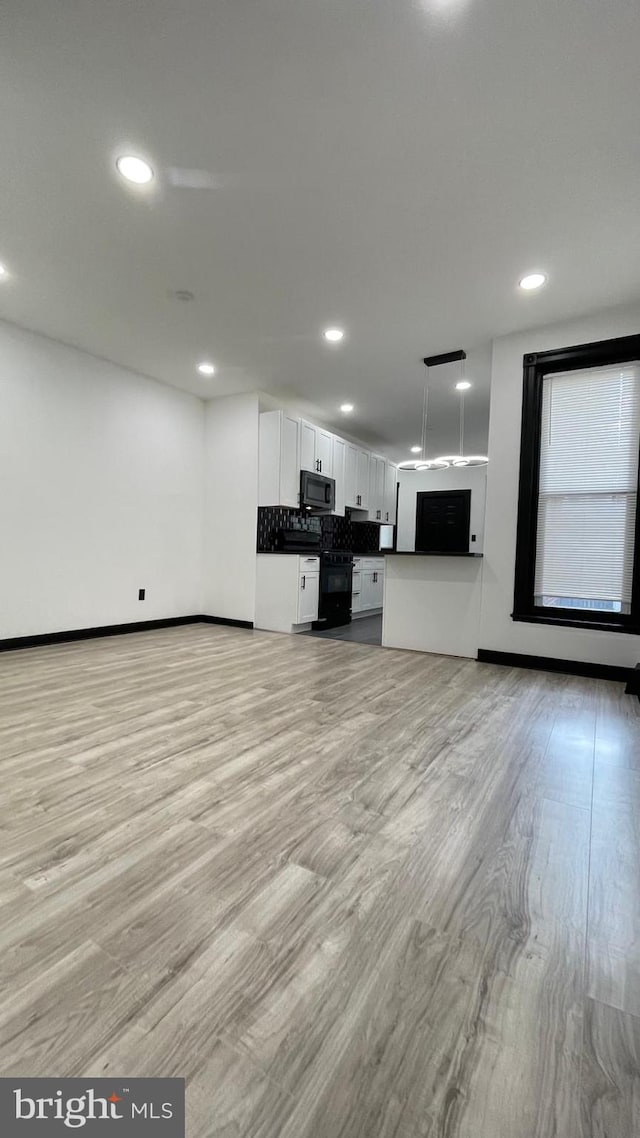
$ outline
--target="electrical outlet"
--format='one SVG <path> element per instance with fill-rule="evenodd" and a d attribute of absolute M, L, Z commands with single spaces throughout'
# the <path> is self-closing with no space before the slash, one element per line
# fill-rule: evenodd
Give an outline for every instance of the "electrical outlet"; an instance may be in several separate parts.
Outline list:
<path fill-rule="evenodd" d="M 471 540 L 472 542 L 476 542 L 476 535 L 474 534 L 471 535 Z"/>
<path fill-rule="evenodd" d="M 139 601 L 144 601 L 145 599 L 145 592 L 146 592 L 145 588 L 140 588 L 138 592 L 138 597 Z"/>

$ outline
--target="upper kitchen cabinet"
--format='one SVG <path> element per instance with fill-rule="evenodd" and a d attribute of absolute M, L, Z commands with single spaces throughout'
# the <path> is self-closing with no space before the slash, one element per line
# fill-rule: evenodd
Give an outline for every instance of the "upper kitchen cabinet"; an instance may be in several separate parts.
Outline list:
<path fill-rule="evenodd" d="M 397 483 L 398 479 L 396 466 L 385 459 L 384 496 L 382 515 L 382 521 L 386 524 L 396 524 L 397 501 Z"/>
<path fill-rule="evenodd" d="M 368 451 L 358 448 L 357 465 L 357 489 L 358 505 L 362 508 L 368 508 L 369 476 L 370 453 Z"/>
<path fill-rule="evenodd" d="M 381 456 L 371 454 L 369 460 L 369 483 L 368 516 L 369 521 L 384 521 L 385 503 L 385 482 L 386 460 Z"/>
<path fill-rule="evenodd" d="M 300 480 L 299 443 L 299 420 L 282 410 L 262 412 L 259 419 L 259 506 L 284 506 L 297 507 L 299 503 Z"/>
<path fill-rule="evenodd" d="M 301 420 L 282 409 L 260 413 L 259 440 L 259 505 L 299 507 L 300 470 L 320 473 L 335 480 L 335 514 L 344 516 L 346 506 L 360 512 L 360 520 L 364 520 L 365 511 L 370 521 L 395 523 L 396 468 L 381 456 L 371 455 L 369 451 L 305 420 Z"/>
<path fill-rule="evenodd" d="M 324 474 L 328 477 L 333 477 L 333 451 L 334 437 L 331 433 L 304 420 L 300 421 L 300 469 Z"/>
<path fill-rule="evenodd" d="M 345 504 L 349 507 L 362 510 L 367 509 L 369 498 L 369 462 L 370 456 L 368 452 L 347 441 L 345 457 Z"/>
<path fill-rule="evenodd" d="M 345 512 L 346 498 L 346 452 L 347 444 L 344 440 L 334 435 L 333 442 L 333 477 L 335 481 L 335 505 L 334 514 L 344 516 Z"/>

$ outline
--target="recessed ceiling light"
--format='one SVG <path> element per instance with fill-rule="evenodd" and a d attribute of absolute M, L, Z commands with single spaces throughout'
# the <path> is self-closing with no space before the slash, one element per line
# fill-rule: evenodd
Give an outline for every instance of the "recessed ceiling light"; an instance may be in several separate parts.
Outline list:
<path fill-rule="evenodd" d="M 203 361 L 198 366 L 198 371 L 202 374 L 206 376 L 213 376 L 215 373 L 215 367 L 211 362 Z"/>
<path fill-rule="evenodd" d="M 341 412 L 346 413 L 351 413 L 354 409 L 354 405 L 350 403 L 345 403 L 340 406 Z"/>
<path fill-rule="evenodd" d="M 422 447 L 417 445 L 410 448 L 411 452 L 412 453 L 416 454 L 421 453 Z"/>
<path fill-rule="evenodd" d="M 544 285 L 547 281 L 547 276 L 543 273 L 533 273 L 524 276 L 519 282 L 519 287 L 525 290 L 534 290 Z"/>
<path fill-rule="evenodd" d="M 133 155 L 122 155 L 116 159 L 116 166 L 120 174 L 129 181 L 140 185 L 149 183 L 153 179 L 154 175 L 152 167 L 143 159 Z"/>
<path fill-rule="evenodd" d="M 8 271 L 5 265 L 1 263 L 0 264 L 0 279 L 2 279 L 8 277 Z"/>
<path fill-rule="evenodd" d="M 336 327 L 333 327 L 325 329 L 324 336 L 326 340 L 332 343 L 336 343 L 342 340 L 344 336 L 344 331 L 341 329 Z"/>
<path fill-rule="evenodd" d="M 456 383 L 456 389 L 462 391 L 469 389 L 471 386 L 471 382 L 462 380 Z"/>

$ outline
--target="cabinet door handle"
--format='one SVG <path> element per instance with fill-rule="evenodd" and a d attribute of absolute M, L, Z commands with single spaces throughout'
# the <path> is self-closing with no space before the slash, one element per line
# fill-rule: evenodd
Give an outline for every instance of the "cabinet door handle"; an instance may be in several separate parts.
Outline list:
<path fill-rule="evenodd" d="M 319 460 L 319 470 L 321 473 L 322 469 L 322 460 Z"/>
<path fill-rule="evenodd" d="M 306 587 L 306 577 L 307 576 L 303 575 L 301 581 L 301 588 L 304 590 Z"/>

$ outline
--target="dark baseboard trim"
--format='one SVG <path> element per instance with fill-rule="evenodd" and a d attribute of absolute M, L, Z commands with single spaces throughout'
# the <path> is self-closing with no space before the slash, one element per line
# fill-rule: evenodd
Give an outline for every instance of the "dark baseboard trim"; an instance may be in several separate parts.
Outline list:
<path fill-rule="evenodd" d="M 198 614 L 188 616 L 165 618 L 139 622 L 62 631 L 0 640 L 0 652 L 44 646 L 89 639 L 162 629 L 196 623 L 211 623 L 253 629 L 253 622 L 244 621 Z"/>
<path fill-rule="evenodd" d="M 629 667 L 615 666 L 586 662 L 503 652 L 491 650 L 479 649 L 477 658 L 479 662 L 491 663 L 500 665 L 546 671 L 619 682 L 628 682 L 633 669 Z"/>
<path fill-rule="evenodd" d="M 627 694 L 636 695 L 640 701 L 640 662 L 630 671 L 625 692 Z"/>
<path fill-rule="evenodd" d="M 251 621 L 242 620 L 231 618 L 206 615 L 202 615 L 194 619 L 201 622 L 220 625 L 235 627 L 252 630 L 255 624 Z"/>

